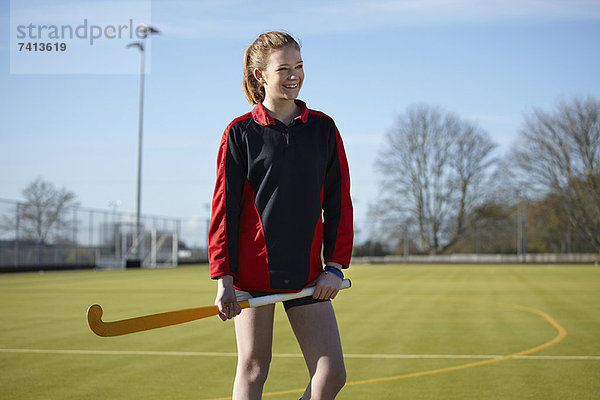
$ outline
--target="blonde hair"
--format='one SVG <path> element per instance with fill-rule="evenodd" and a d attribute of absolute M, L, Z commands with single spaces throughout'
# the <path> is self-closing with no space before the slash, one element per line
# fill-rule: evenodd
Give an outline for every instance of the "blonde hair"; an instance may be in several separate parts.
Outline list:
<path fill-rule="evenodd" d="M 248 45 L 244 53 L 243 66 L 243 81 L 242 79 L 244 93 L 249 102 L 253 104 L 257 104 L 265 99 L 265 90 L 263 86 L 254 76 L 254 70 L 257 69 L 264 71 L 266 69 L 269 55 L 273 51 L 291 45 L 300 51 L 300 45 L 289 33 L 273 31 L 263 33 L 254 41 Z"/>

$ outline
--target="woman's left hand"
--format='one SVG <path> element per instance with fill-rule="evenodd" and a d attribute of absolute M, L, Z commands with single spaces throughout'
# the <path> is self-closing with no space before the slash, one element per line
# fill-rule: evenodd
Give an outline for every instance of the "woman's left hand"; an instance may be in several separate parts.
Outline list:
<path fill-rule="evenodd" d="M 324 271 L 308 286 L 315 286 L 315 290 L 312 297 L 316 299 L 326 300 L 327 299 L 334 299 L 338 293 L 340 289 L 342 282 L 342 278 L 333 273 Z"/>

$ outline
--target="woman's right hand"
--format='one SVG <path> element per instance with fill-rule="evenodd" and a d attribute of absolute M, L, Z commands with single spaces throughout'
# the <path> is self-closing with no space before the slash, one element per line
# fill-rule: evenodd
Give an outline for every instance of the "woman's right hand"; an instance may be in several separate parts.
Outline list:
<path fill-rule="evenodd" d="M 231 319 L 240 314 L 241 310 L 240 306 L 237 304 L 235 292 L 233 285 L 233 277 L 230 275 L 226 275 L 218 278 L 218 288 L 215 303 L 218 307 L 219 311 L 218 317 L 223 321 Z"/>

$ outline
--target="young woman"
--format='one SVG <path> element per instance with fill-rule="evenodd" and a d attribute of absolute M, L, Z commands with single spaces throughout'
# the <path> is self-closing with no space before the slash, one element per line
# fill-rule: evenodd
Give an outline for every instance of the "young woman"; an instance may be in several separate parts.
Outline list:
<path fill-rule="evenodd" d="M 283 303 L 288 317 L 303 354 L 311 378 L 302 399 L 334 399 L 345 383 L 345 370 L 339 334 L 331 299 L 337 296 L 343 277 L 342 269 L 347 268 L 350 261 L 353 237 L 353 217 L 348 166 L 341 138 L 332 119 L 323 113 L 309 109 L 297 98 L 304 79 L 303 64 L 299 45 L 288 33 L 268 32 L 261 35 L 246 48 L 243 65 L 243 86 L 246 97 L 254 106 L 252 111 L 232 121 L 223 134 L 217 158 L 217 177 L 212 206 L 212 216 L 209 231 L 209 254 L 211 278 L 218 281 L 216 300 L 223 321 L 234 317 L 238 354 L 238 363 L 233 392 L 233 400 L 260 400 L 271 360 L 274 312 L 274 304 L 241 311 L 236 301 L 277 292 L 297 292 L 307 286 L 315 286 L 314 296 Z"/>

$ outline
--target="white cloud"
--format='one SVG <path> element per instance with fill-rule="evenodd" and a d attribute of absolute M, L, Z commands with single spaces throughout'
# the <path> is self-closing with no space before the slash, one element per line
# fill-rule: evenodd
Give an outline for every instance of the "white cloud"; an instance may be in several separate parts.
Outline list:
<path fill-rule="evenodd" d="M 474 0 L 407 0 L 401 1 L 381 0 L 369 2 L 367 7 L 364 2 L 354 1 L 350 7 L 359 13 L 375 13 L 381 16 L 390 16 L 406 23 L 455 22 L 477 22 L 483 20 L 492 20 L 508 18 L 528 18 L 535 19 L 600 18 L 600 7 L 598 2 L 594 0 L 581 0 L 577 1 L 561 0 L 488 0 L 484 1 Z"/>
<path fill-rule="evenodd" d="M 151 0 L 134 0 L 120 1 L 116 0 L 85 2 L 71 0 L 47 2 L 35 0 L 12 0 L 10 13 L 11 19 L 17 19 L 19 23 L 26 21 L 38 24 L 61 25 L 81 23 L 83 19 L 104 23 L 110 23 L 115 24 L 120 23 L 124 20 L 146 18 L 150 18 L 151 8 Z"/>
<path fill-rule="evenodd" d="M 133 0 L 121 1 L 113 0 L 86 2 L 72 0 L 47 2 L 36 0 L 11 0 L 11 14 L 39 23 L 56 24 L 77 24 L 85 17 L 106 23 L 120 23 L 123 18 L 146 18 L 172 37 L 193 38 L 220 35 L 238 37 L 247 37 L 248 33 L 271 29 L 285 29 L 305 35 L 366 30 L 394 26 L 416 26 L 436 24 L 469 23 L 479 23 L 510 19 L 537 20 L 574 19 L 589 19 L 600 20 L 600 3 L 596 0 L 372 0 L 310 0 L 282 5 L 279 1 L 248 2 L 239 0 L 205 1 L 178 0 L 174 1 L 152 0 L 152 15 L 150 15 L 150 0 Z"/>
<path fill-rule="evenodd" d="M 209 2 L 194 2 L 182 0 L 177 2 L 153 1 L 154 20 L 172 34 L 190 37 L 223 35 L 232 36 L 269 29 L 285 28 L 293 32 L 303 32 L 303 35 L 358 31 L 393 26 L 423 26 L 435 24 L 480 23 L 507 20 L 542 20 L 591 19 L 600 21 L 600 3 L 596 0 L 488 0 L 484 1 L 476 0 L 331 0 L 322 1 L 311 0 L 283 5 L 277 1 L 251 2 L 231 1 Z"/>

